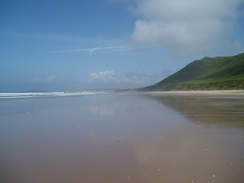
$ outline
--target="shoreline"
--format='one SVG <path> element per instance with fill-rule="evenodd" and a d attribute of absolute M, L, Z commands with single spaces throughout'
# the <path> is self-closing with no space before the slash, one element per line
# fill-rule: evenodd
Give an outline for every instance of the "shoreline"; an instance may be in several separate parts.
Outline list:
<path fill-rule="evenodd" d="M 211 95 L 218 96 L 244 96 L 244 90 L 200 90 L 198 91 L 157 91 L 147 92 L 145 93 L 150 93 L 167 94 L 183 95 L 192 96 L 213 96 Z"/>

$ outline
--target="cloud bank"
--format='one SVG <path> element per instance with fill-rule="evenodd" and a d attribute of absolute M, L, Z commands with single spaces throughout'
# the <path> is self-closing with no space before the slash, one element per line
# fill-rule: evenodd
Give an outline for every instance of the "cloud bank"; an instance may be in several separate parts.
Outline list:
<path fill-rule="evenodd" d="M 103 81 L 105 82 L 107 81 L 112 82 L 110 81 L 116 82 L 120 82 L 116 75 L 115 74 L 113 70 L 108 70 L 106 71 L 102 71 L 98 73 L 90 73 L 89 77 L 91 81 L 92 80 Z"/>
<path fill-rule="evenodd" d="M 170 70 L 162 70 L 160 73 L 150 74 L 143 73 L 139 71 L 135 70 L 131 70 L 125 73 L 117 75 L 113 70 L 106 70 L 108 71 L 103 71 L 96 73 L 97 72 L 91 73 L 89 74 L 89 78 L 90 82 L 95 82 L 104 83 L 107 87 L 108 85 L 116 87 L 119 83 L 119 86 L 123 85 L 127 87 L 140 87 L 154 84 L 160 81 L 170 75 L 174 73 L 176 71 Z"/>
<path fill-rule="evenodd" d="M 224 52 L 229 49 L 238 51 L 244 51 L 244 46 L 237 40 L 230 40 L 234 25 L 238 18 L 242 15 L 240 7 L 244 4 L 243 0 L 136 0 L 137 5 L 134 12 L 143 18 L 136 21 L 133 34 L 132 34 L 131 38 L 136 44 L 149 46 L 154 45 L 158 45 L 170 50 L 174 54 L 180 55 L 180 56 L 192 54 L 193 53 L 207 54 L 215 53 L 219 51 Z"/>

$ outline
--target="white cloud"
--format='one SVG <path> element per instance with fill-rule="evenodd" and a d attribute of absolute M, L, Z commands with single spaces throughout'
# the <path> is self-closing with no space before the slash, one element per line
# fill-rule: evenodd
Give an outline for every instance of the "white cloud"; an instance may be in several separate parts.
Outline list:
<path fill-rule="evenodd" d="M 110 70 L 106 71 L 102 71 L 98 73 L 90 73 L 89 78 L 90 76 L 90 80 L 94 80 L 108 82 L 119 82 L 118 78 L 117 77 L 114 73 L 114 71 Z"/>
<path fill-rule="evenodd" d="M 237 47 L 233 47 L 237 44 L 231 43 L 229 39 L 235 22 L 242 13 L 238 9 L 243 2 L 243 0 L 137 0 L 137 7 L 133 10 L 143 18 L 136 22 L 132 38 L 133 41 L 140 45 L 159 45 L 169 49 L 172 53 L 176 53 L 181 55 L 195 53 L 209 53 L 218 49 L 225 51 L 229 49 L 243 49 L 243 45 L 238 44 Z"/>
<path fill-rule="evenodd" d="M 60 78 L 57 76 L 50 76 L 46 78 L 46 81 L 50 82 L 56 80 Z"/>
<path fill-rule="evenodd" d="M 91 56 L 95 52 L 102 53 L 107 52 L 105 53 L 110 52 L 123 52 L 128 51 L 133 49 L 132 47 L 124 45 L 118 45 L 120 46 L 114 45 L 101 45 L 103 46 L 92 47 L 94 48 L 89 48 L 75 49 L 71 50 L 57 51 L 56 51 L 52 53 L 68 52 L 89 52 Z"/>
<path fill-rule="evenodd" d="M 140 87 L 143 86 L 154 84 L 160 81 L 170 75 L 174 73 L 176 71 L 170 70 L 162 70 L 160 73 L 150 74 L 143 73 L 136 70 L 131 70 L 126 73 L 125 73 L 118 75 L 112 70 L 108 70 L 106 71 L 102 71 L 98 73 L 90 73 L 89 78 L 90 81 L 94 81 L 101 82 L 112 85 L 121 84 L 119 85 L 123 84 L 126 86 Z"/>

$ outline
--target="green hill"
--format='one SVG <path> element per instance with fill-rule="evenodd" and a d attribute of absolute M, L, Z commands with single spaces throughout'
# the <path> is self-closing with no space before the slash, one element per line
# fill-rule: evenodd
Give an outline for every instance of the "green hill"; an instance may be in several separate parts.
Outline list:
<path fill-rule="evenodd" d="M 240 89 L 244 89 L 244 53 L 238 55 L 230 57 L 218 57 L 212 58 L 206 57 L 200 60 L 194 61 L 179 71 L 154 85 L 139 89 L 139 91 L 151 91 L 155 90 L 159 91 L 182 90 L 223 90 Z"/>

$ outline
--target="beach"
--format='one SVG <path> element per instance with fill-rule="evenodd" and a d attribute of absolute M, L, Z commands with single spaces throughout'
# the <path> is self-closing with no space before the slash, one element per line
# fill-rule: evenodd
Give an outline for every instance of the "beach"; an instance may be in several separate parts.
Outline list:
<path fill-rule="evenodd" d="M 111 93 L 100 95 L 90 95 L 78 97 L 67 97 L 13 101 L 0 102 L 0 182 L 9 183 L 15 182 L 22 183 L 30 182 L 39 183 L 47 182 L 56 183 L 97 183 L 133 183 L 213 182 L 218 183 L 244 183 L 244 91 L 216 91 L 176 92 L 151 92 L 143 93 L 139 92 Z"/>
<path fill-rule="evenodd" d="M 244 96 L 244 90 L 202 90 L 200 91 L 159 91 L 149 92 L 152 93 L 159 93 L 172 94 L 189 95 L 199 95 L 197 96 L 212 95 L 221 96 L 225 95 L 232 96 Z"/>

